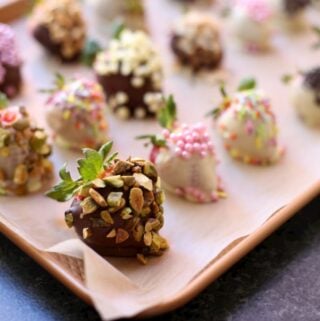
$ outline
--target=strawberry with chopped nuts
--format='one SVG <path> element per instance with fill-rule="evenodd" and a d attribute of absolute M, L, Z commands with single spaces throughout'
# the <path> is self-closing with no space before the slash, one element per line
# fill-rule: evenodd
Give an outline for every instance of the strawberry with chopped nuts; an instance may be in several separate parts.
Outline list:
<path fill-rule="evenodd" d="M 109 155 L 113 143 L 108 142 L 98 150 L 84 149 L 84 158 L 78 161 L 79 179 L 74 180 L 64 166 L 60 172 L 62 182 L 51 189 L 46 195 L 61 202 L 74 197 L 71 207 L 65 213 L 66 224 L 70 227 L 74 227 L 77 233 L 82 240 L 100 254 L 104 256 L 136 256 L 143 264 L 147 255 L 161 255 L 168 247 L 166 240 L 158 234 L 164 223 L 163 210 L 164 195 L 156 169 L 152 163 L 140 158 L 129 158 L 125 160 L 118 159 L 116 154 Z"/>

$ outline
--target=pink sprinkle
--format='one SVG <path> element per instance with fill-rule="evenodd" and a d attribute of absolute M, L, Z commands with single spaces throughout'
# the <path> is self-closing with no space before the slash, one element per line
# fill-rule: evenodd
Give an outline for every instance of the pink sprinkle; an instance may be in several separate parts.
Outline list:
<path fill-rule="evenodd" d="M 193 141 L 193 139 L 191 135 L 187 135 L 185 138 L 185 141 L 189 143 L 192 143 Z"/>
<path fill-rule="evenodd" d="M 247 120 L 246 124 L 245 125 L 245 129 L 248 135 L 252 135 L 254 131 L 254 125 L 252 121 L 253 120 Z"/>
<path fill-rule="evenodd" d="M 191 156 L 190 155 L 187 151 L 182 151 L 182 154 L 181 154 L 183 158 L 187 159 Z"/>
<path fill-rule="evenodd" d="M 162 134 L 164 137 L 164 138 L 168 139 L 170 136 L 170 131 L 168 129 L 164 129 L 162 133 Z"/>
<path fill-rule="evenodd" d="M 178 147 L 176 147 L 175 150 L 175 154 L 180 155 L 181 155 L 182 150 Z"/>
<path fill-rule="evenodd" d="M 218 197 L 216 193 L 217 192 L 213 192 L 211 195 L 211 200 L 214 202 L 218 201 Z"/>
<path fill-rule="evenodd" d="M 182 149 L 182 147 L 183 149 L 185 144 L 184 141 L 180 140 L 178 141 L 177 141 L 176 145 L 180 148 Z"/>
<path fill-rule="evenodd" d="M 205 150 L 202 150 L 200 153 L 201 157 L 205 158 L 208 154 L 207 153 Z"/>
<path fill-rule="evenodd" d="M 189 143 L 188 142 L 185 146 L 186 151 L 191 152 L 193 151 L 193 146 Z"/>

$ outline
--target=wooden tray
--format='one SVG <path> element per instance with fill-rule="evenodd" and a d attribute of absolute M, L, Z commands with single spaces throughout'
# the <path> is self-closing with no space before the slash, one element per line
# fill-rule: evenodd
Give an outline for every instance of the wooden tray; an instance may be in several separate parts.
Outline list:
<path fill-rule="evenodd" d="M 6 23 L 11 21 L 23 15 L 30 8 L 32 1 L 33 0 L 0 0 L 0 22 L 4 22 Z"/>
<path fill-rule="evenodd" d="M 301 208 L 320 193 L 320 181 L 305 191 L 301 191 L 302 194 L 276 213 L 253 233 L 245 237 L 240 238 L 235 241 L 225 249 L 213 260 L 206 266 L 176 295 L 140 314 L 139 317 L 145 317 L 167 312 L 181 306 L 191 299 L 234 264 L 243 257 L 262 241 L 283 224 L 290 218 Z M 83 269 L 83 261 L 58 254 L 54 254 L 40 251 L 30 245 L 21 231 L 11 224 L 4 220 L 0 219 L 0 231 L 10 239 L 44 268 L 84 301 L 89 304 L 93 303 L 85 284 Z M 41 50 L 34 47 L 28 56 L 44 59 L 47 57 L 36 56 Z M 51 70 L 58 70 L 49 58 L 50 66 Z M 20 26 L 19 32 L 25 30 L 24 26 Z M 35 102 L 32 106 L 37 107 Z M 29 77 L 31 74 L 31 70 L 29 70 Z M 39 62 L 33 64 L 36 66 Z M 163 20 L 168 22 L 168 19 Z M 25 44 L 26 39 L 23 39 Z"/>
<path fill-rule="evenodd" d="M 162 303 L 147 310 L 138 316 L 142 318 L 153 316 L 168 312 L 182 306 L 193 298 L 236 263 L 299 211 L 304 206 L 314 198 L 318 196 L 320 192 L 320 181 L 313 186 L 289 204 L 278 211 L 266 222 L 251 235 L 238 239 L 231 244 L 224 250 L 183 289 L 178 295 L 174 296 Z M 31 257 L 58 280 L 73 292 L 77 296 L 88 304 L 93 305 L 85 284 L 83 269 L 83 264 L 81 260 L 62 255 L 43 252 L 38 250 L 31 246 L 15 228 L 9 224 L 0 222 L 0 231 L 5 235 L 22 250 Z"/>

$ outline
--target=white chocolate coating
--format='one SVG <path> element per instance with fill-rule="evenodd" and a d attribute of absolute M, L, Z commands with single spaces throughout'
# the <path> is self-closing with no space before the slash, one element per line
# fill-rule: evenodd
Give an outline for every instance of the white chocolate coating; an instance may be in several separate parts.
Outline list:
<path fill-rule="evenodd" d="M 270 109 L 269 102 L 263 94 L 259 91 L 252 90 L 236 94 L 232 100 L 229 108 L 224 111 L 218 119 L 217 123 L 218 131 L 224 141 L 224 145 L 232 157 L 247 163 L 255 165 L 263 165 L 273 163 L 277 161 L 281 154 L 281 150 L 278 145 L 277 136 L 278 129 L 276 124 L 275 117 Z"/>
<path fill-rule="evenodd" d="M 289 14 L 285 11 L 284 4 L 284 0 L 267 0 L 272 8 L 273 14 L 274 23 L 281 29 L 290 30 L 295 31 L 293 30 L 298 30 L 303 28 L 307 25 L 306 24 L 304 9 L 299 10 L 293 14 Z"/>
<path fill-rule="evenodd" d="M 168 150 L 163 150 L 158 156 L 156 160 L 156 164 L 158 172 L 162 180 L 163 187 L 169 191 L 169 192 L 178 194 L 183 193 L 183 189 L 187 189 L 189 188 L 198 190 L 202 192 L 201 202 L 208 202 L 212 201 L 212 195 L 218 188 L 218 179 L 216 173 L 216 161 L 212 155 L 201 159 L 199 155 L 195 155 L 186 160 L 175 156 Z M 188 200 L 194 202 L 200 202 L 190 193 L 185 193 L 184 197 Z"/>
<path fill-rule="evenodd" d="M 303 83 L 303 78 L 299 77 L 292 85 L 290 96 L 291 102 L 295 109 L 297 113 L 306 124 L 312 127 L 320 127 L 320 104 L 317 103 L 316 98 L 316 93 L 311 89 L 306 87 Z"/>
<path fill-rule="evenodd" d="M 175 194 L 192 202 L 203 203 L 214 202 L 224 195 L 216 171 L 217 162 L 215 158 L 214 149 L 205 126 L 201 124 L 187 125 L 178 126 L 171 132 L 164 130 L 163 135 L 166 140 L 166 146 L 159 149 L 154 161 L 161 179 L 164 187 L 170 192 Z"/>
<path fill-rule="evenodd" d="M 263 19 L 259 17 L 255 19 L 245 6 L 239 5 L 235 5 L 232 10 L 230 18 L 230 28 L 235 37 L 239 41 L 240 45 L 251 51 L 264 51 L 270 49 L 271 45 L 270 44 L 272 32 L 271 25 L 271 21 L 267 14 Z"/>
<path fill-rule="evenodd" d="M 107 125 L 106 118 L 104 114 L 105 104 L 105 99 L 102 88 L 98 83 L 83 79 L 77 79 L 68 83 L 59 91 L 53 94 L 50 98 L 47 105 L 46 118 L 49 125 L 54 131 L 55 138 L 57 143 L 64 147 L 74 149 L 80 149 L 86 147 L 96 148 L 101 146 L 107 139 Z"/>

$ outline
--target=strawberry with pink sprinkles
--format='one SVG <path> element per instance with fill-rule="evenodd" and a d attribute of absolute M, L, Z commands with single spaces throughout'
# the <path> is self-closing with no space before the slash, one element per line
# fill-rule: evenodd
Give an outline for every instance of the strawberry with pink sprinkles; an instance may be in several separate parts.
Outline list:
<path fill-rule="evenodd" d="M 18 93 L 21 86 L 22 81 L 20 72 L 21 60 L 19 56 L 16 44 L 14 31 L 8 25 L 0 23 L 0 92 L 5 93 L 9 98 L 14 97 Z"/>
<path fill-rule="evenodd" d="M 165 189 L 174 194 L 189 201 L 197 203 L 204 203 L 215 202 L 222 198 L 226 197 L 220 179 L 216 173 L 216 167 L 218 163 L 216 159 L 214 147 L 209 136 L 207 128 L 203 123 L 187 124 L 180 124 L 176 119 L 176 105 L 171 95 L 166 101 L 164 106 L 160 111 L 158 117 L 160 125 L 164 128 L 160 135 L 147 135 L 139 136 L 138 139 L 148 139 L 153 146 L 150 155 L 150 160 L 155 164 Z"/>

